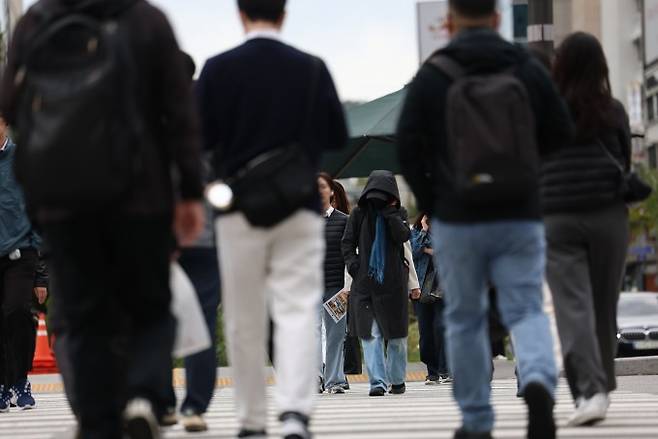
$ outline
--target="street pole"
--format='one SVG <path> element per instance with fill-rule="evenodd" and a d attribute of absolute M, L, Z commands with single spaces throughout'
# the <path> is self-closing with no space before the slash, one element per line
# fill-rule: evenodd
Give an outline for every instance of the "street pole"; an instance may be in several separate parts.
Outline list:
<path fill-rule="evenodd" d="M 528 0 L 528 39 L 529 47 L 539 50 L 552 57 L 554 50 L 554 34 L 553 25 L 554 21 L 553 6 L 553 0 Z"/>

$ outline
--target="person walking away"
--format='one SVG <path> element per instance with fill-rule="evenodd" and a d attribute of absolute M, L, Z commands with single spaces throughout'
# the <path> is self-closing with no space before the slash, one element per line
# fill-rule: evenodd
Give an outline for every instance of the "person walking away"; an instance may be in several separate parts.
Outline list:
<path fill-rule="evenodd" d="M 628 117 L 621 103 L 612 97 L 608 75 L 608 67 L 602 47 L 594 36 L 579 32 L 567 37 L 557 51 L 553 76 L 576 121 L 576 138 L 547 160 L 542 169 L 542 195 L 548 245 L 547 277 L 554 301 L 565 371 L 576 409 L 568 421 L 569 425 L 591 425 L 604 419 L 610 402 L 609 395 L 616 387 L 614 360 L 617 348 L 617 304 L 623 276 L 629 239 L 628 211 L 621 190 L 621 167 L 627 173 L 631 163 L 631 138 Z"/>
<path fill-rule="evenodd" d="M 431 385 L 452 382 L 448 369 L 445 350 L 443 315 L 444 305 L 438 277 L 432 258 L 433 254 L 432 241 L 429 220 L 427 214 L 421 213 L 411 230 L 411 243 L 413 254 L 413 260 L 421 289 L 422 293 L 421 300 L 415 301 L 413 303 L 419 326 L 419 340 L 421 361 L 426 364 L 427 370 L 426 385 Z M 422 297 L 426 298 L 424 303 Z"/>
<path fill-rule="evenodd" d="M 348 220 L 348 215 L 333 207 L 335 182 L 329 174 L 322 172 L 318 178 L 318 184 L 322 206 L 326 218 L 325 235 L 325 242 L 326 250 L 324 262 L 324 290 L 323 303 L 329 300 L 338 292 L 344 291 L 345 283 L 345 265 L 341 249 L 341 242 Z M 347 315 L 336 323 L 321 303 L 320 315 L 326 331 L 325 365 L 321 375 L 323 384 L 329 394 L 340 394 L 344 393 L 347 382 L 344 372 L 344 346 L 346 335 Z M 322 346 L 318 352 L 322 352 Z"/>
<path fill-rule="evenodd" d="M 159 438 L 157 420 L 165 410 L 167 372 L 163 367 L 171 357 L 175 325 L 170 312 L 169 272 L 172 226 L 180 244 L 193 243 L 203 226 L 203 215 L 198 126 L 191 98 L 191 90 L 174 34 L 164 14 L 143 0 L 96 1 L 70 0 L 41 0 L 31 7 L 16 27 L 2 84 L 2 111 L 17 128 L 21 147 L 16 150 L 16 176 L 25 192 L 27 204 L 42 228 L 53 283 L 55 334 L 67 394 L 77 417 L 80 439 L 116 439 L 125 433 L 131 438 Z M 172 169 L 179 175 L 174 182 Z"/>
<path fill-rule="evenodd" d="M 572 136 L 572 125 L 568 113 L 545 68 L 523 49 L 504 41 L 496 31 L 500 21 L 495 0 L 450 0 L 447 26 L 453 41 L 423 64 L 409 87 L 398 128 L 398 151 L 402 172 L 417 198 L 420 208 L 433 218 L 432 230 L 439 273 L 444 288 L 447 355 L 454 382 L 453 392 L 462 413 L 462 425 L 455 433 L 455 438 L 490 438 L 495 416 L 490 401 L 491 351 L 487 331 L 489 302 L 487 293 L 489 282 L 498 290 L 498 307 L 504 324 L 511 331 L 519 366 L 521 389 L 528 407 L 528 438 L 555 438 L 555 426 L 553 417 L 554 391 L 557 379 L 548 320 L 542 309 L 542 286 L 545 264 L 545 241 L 539 199 L 539 156 L 558 149 Z"/>
<path fill-rule="evenodd" d="M 16 146 L 8 136 L 8 127 L 4 119 L 0 116 L 0 207 L 0 285 L 0 413 L 8 412 L 13 404 L 20 410 L 34 409 L 37 405 L 32 395 L 28 374 L 32 367 L 35 329 L 31 308 L 33 294 L 37 295 L 40 303 L 44 303 L 47 293 L 47 278 L 37 277 L 41 239 L 30 222 L 22 192 L 14 176 L 13 168 Z"/>
<path fill-rule="evenodd" d="M 350 216 L 342 242 L 342 252 L 349 273 L 353 280 L 350 291 L 349 307 L 351 311 L 350 331 L 360 337 L 370 381 L 370 396 L 383 396 L 390 388 L 390 392 L 396 394 L 405 393 L 406 359 L 408 327 L 408 302 L 407 287 L 409 279 L 409 265 L 404 258 L 404 243 L 408 241 L 410 236 L 406 212 L 400 205 L 400 195 L 395 177 L 390 171 L 376 170 L 371 173 L 359 201 Z M 387 344 L 386 356 L 383 348 L 385 340 Z"/>
<path fill-rule="evenodd" d="M 277 376 L 276 401 L 282 423 L 281 435 L 288 439 L 304 439 L 310 437 L 308 426 L 317 387 L 316 327 L 323 290 L 322 271 L 325 252 L 323 234 L 326 220 L 320 215 L 321 207 L 317 184 L 320 157 L 324 151 L 343 147 L 347 139 L 344 114 L 331 77 L 323 62 L 282 42 L 280 35 L 285 15 L 285 0 L 239 0 L 237 4 L 247 41 L 238 47 L 208 60 L 197 83 L 205 146 L 215 154 L 215 175 L 231 185 L 234 197 L 233 207 L 219 215 L 216 225 L 223 293 L 222 297 L 229 357 L 233 369 L 239 437 L 266 437 L 267 408 L 265 394 L 265 353 L 268 311 L 274 323 L 274 359 Z"/>

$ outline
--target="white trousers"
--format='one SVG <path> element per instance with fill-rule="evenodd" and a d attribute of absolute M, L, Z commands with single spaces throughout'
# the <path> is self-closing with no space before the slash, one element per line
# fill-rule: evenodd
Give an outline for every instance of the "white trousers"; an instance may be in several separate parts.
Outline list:
<path fill-rule="evenodd" d="M 222 283 L 225 332 L 227 338 L 229 359 L 233 373 L 236 409 L 240 427 L 251 430 L 265 429 L 267 417 L 265 386 L 266 345 L 268 309 L 274 322 L 274 338 L 276 370 L 276 402 L 280 412 L 294 411 L 309 416 L 312 412 L 317 386 L 317 342 L 315 334 L 318 316 L 318 308 L 323 294 L 324 220 L 317 214 L 307 210 L 300 210 L 282 223 L 270 229 L 252 227 L 241 213 L 230 214 L 219 218 L 216 223 Z"/>

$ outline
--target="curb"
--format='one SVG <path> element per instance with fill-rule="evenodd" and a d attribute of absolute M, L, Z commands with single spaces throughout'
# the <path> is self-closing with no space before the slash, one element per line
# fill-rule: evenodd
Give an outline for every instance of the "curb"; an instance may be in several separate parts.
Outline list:
<path fill-rule="evenodd" d="M 615 360 L 615 372 L 616 376 L 626 376 L 649 375 L 658 375 L 658 356 L 648 356 L 645 357 L 619 358 Z"/>

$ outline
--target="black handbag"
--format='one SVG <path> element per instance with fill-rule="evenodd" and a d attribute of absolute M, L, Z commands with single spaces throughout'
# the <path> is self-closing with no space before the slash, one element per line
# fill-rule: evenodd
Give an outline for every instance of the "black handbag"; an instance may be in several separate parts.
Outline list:
<path fill-rule="evenodd" d="M 421 287 L 421 295 L 419 302 L 423 304 L 431 304 L 435 303 L 441 299 L 443 295 L 438 281 L 438 277 L 434 267 L 434 263 L 430 262 L 424 280 L 423 284 Z"/>
<path fill-rule="evenodd" d="M 638 174 L 632 171 L 626 171 L 623 166 L 612 154 L 605 146 L 602 141 L 598 140 L 598 143 L 606 155 L 614 164 L 620 173 L 620 192 L 624 201 L 627 203 L 636 203 L 646 200 L 651 194 L 653 190 Z"/>
<path fill-rule="evenodd" d="M 272 227 L 287 218 L 312 199 L 318 193 L 316 172 L 306 151 L 305 142 L 309 142 L 312 137 L 310 130 L 310 122 L 314 107 L 321 64 L 319 59 L 315 58 L 312 65 L 312 77 L 308 105 L 302 130 L 301 142 L 296 142 L 262 154 L 249 161 L 246 166 L 236 173 L 228 183 L 233 193 L 235 208 L 244 214 L 250 224 L 256 227 Z"/>

